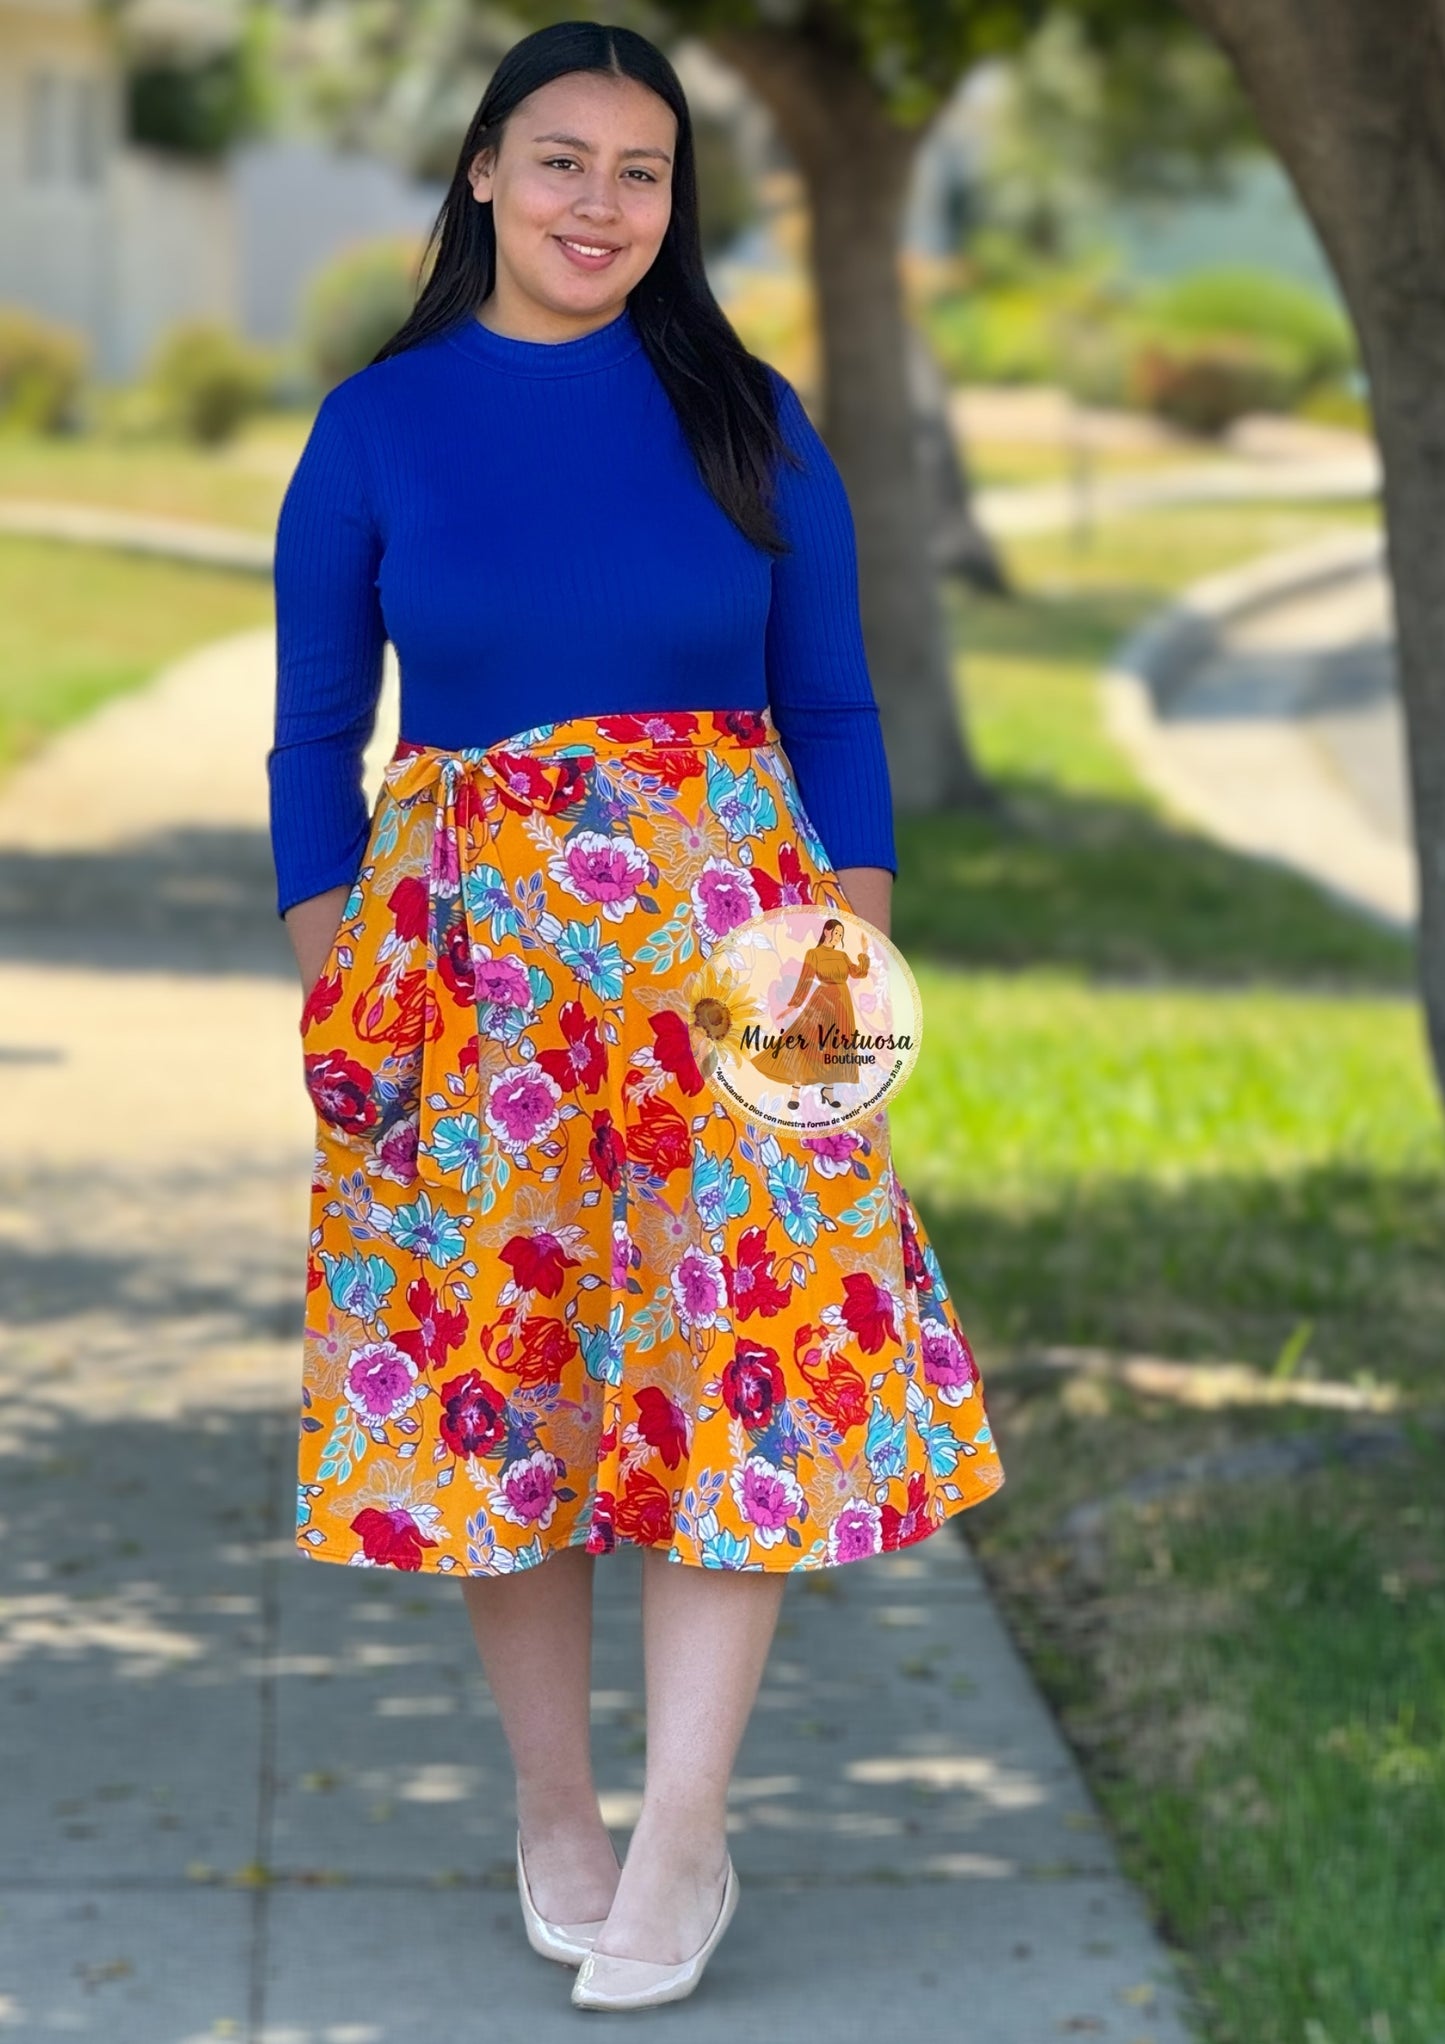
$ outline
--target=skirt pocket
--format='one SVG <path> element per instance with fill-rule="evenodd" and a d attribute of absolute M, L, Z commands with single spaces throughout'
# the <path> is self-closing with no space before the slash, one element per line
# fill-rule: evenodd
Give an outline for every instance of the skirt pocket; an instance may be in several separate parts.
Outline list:
<path fill-rule="evenodd" d="M 414 960 L 421 946 L 408 941 L 407 923 L 423 912 L 424 890 L 413 884 L 420 900 L 413 904 L 398 884 L 402 878 L 392 854 L 370 857 L 352 889 L 327 957 L 305 998 L 299 1026 L 303 1050 L 303 1080 L 322 1134 L 335 1142 L 366 1151 L 390 1176 L 405 1182 L 414 1176 L 427 999 L 426 974 Z"/>

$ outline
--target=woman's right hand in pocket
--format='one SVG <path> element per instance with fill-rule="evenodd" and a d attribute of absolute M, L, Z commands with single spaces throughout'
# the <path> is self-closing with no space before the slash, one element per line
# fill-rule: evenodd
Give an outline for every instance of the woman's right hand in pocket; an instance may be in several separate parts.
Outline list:
<path fill-rule="evenodd" d="M 300 973 L 304 996 L 308 995 L 320 977 L 338 933 L 345 904 L 351 891 L 350 885 L 342 885 L 295 904 L 285 913 L 285 919 Z"/>

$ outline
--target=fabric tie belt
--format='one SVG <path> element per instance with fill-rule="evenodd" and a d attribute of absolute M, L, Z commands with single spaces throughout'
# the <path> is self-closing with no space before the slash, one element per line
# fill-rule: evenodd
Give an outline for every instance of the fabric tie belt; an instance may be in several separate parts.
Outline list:
<path fill-rule="evenodd" d="M 472 821 L 501 803 L 514 811 L 579 817 L 585 813 L 597 748 L 583 744 L 562 745 L 543 754 L 495 748 L 449 751 L 402 740 L 383 770 L 384 785 L 394 801 L 409 804 L 431 793 L 436 806 L 428 869 L 422 976 L 390 1028 L 402 1044 L 415 1047 L 419 1030 L 417 1175 L 453 1187 L 477 1176 L 466 1168 L 473 1141 L 454 1118 L 476 1115 L 479 1144 L 484 1134 L 476 1035 L 482 1031 L 503 1041 L 525 1032 L 529 1010 L 508 997 L 528 987 L 525 959 L 502 957 L 488 974 L 489 954 L 521 925 L 516 905 L 501 883 L 490 889 L 472 880 L 465 855 Z"/>

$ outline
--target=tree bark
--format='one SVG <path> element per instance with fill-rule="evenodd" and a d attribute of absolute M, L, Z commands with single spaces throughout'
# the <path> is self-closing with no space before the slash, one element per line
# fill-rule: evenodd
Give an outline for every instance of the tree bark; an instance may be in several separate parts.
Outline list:
<path fill-rule="evenodd" d="M 917 437 L 917 455 L 925 499 L 934 514 L 933 557 L 936 568 L 987 594 L 1006 597 L 1014 591 L 1001 553 L 976 520 L 971 475 L 950 416 L 949 387 L 925 334 L 914 325 L 910 331 L 910 384 Z"/>
<path fill-rule="evenodd" d="M 1445 578 L 1439 563 L 1445 544 L 1445 0 L 1184 0 L 1185 7 L 1232 59 L 1265 134 L 1289 173 L 1332 264 L 1358 333 L 1381 455 L 1388 558 L 1395 599 L 1400 677 L 1420 887 L 1420 978 L 1437 1081 L 1445 1095 Z"/>
<path fill-rule="evenodd" d="M 766 25 L 710 29 L 707 39 L 769 105 L 806 187 L 810 213 L 810 259 L 816 294 L 826 409 L 819 426 L 848 489 L 857 528 L 861 614 L 898 810 L 915 813 L 988 805 L 993 795 L 972 757 L 961 699 L 953 677 L 925 476 L 921 473 L 910 383 L 910 327 L 898 264 L 903 210 L 919 134 L 892 121 L 847 47 L 831 45 L 816 22 L 806 34 Z"/>

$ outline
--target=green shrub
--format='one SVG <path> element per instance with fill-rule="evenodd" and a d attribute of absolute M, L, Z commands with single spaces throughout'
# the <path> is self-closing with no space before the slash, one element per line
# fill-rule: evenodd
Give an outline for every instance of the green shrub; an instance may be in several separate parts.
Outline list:
<path fill-rule="evenodd" d="M 89 344 L 81 334 L 20 307 L 0 306 L 0 423 L 17 430 L 52 434 L 72 428 L 77 422 L 77 403 L 89 359 Z"/>
<path fill-rule="evenodd" d="M 1295 408 L 1296 415 L 1316 423 L 1349 428 L 1368 434 L 1374 429 L 1368 397 L 1345 382 L 1329 382 L 1309 392 Z"/>
<path fill-rule="evenodd" d="M 216 445 L 232 436 L 242 421 L 265 402 L 269 383 L 269 365 L 264 355 L 217 322 L 191 319 L 173 324 L 160 340 L 147 366 L 146 379 L 154 393 L 164 423 L 200 444 Z"/>
<path fill-rule="evenodd" d="M 1151 291 L 1140 306 L 1141 323 L 1151 337 L 1213 341 L 1223 336 L 1262 343 L 1287 364 L 1299 394 L 1318 383 L 1344 375 L 1355 363 L 1356 353 L 1351 327 L 1337 308 L 1317 292 L 1299 282 L 1242 266 L 1197 271 Z"/>
<path fill-rule="evenodd" d="M 1107 274 L 1092 266 L 1068 271 L 1016 272 L 1011 282 L 954 291 L 935 299 L 928 312 L 928 330 L 946 374 L 959 381 L 986 384 L 1056 383 L 1073 388 L 1083 349 L 1088 357 L 1088 396 L 1098 403 L 1122 397 L 1125 380 L 1121 321 L 1128 299 Z"/>
<path fill-rule="evenodd" d="M 1294 379 L 1288 354 L 1261 341 L 1223 335 L 1171 344 L 1145 340 L 1134 353 L 1128 370 L 1130 402 L 1190 432 L 1215 436 L 1248 412 L 1286 410 L 1293 395 Z"/>
<path fill-rule="evenodd" d="M 312 280 L 304 307 L 302 346 L 307 361 L 325 390 L 365 367 L 410 315 L 419 294 L 417 271 L 422 245 L 415 237 L 386 236 L 354 245 L 329 262 Z"/>

